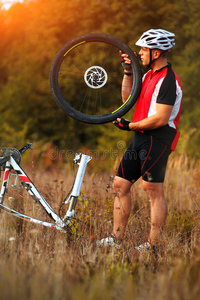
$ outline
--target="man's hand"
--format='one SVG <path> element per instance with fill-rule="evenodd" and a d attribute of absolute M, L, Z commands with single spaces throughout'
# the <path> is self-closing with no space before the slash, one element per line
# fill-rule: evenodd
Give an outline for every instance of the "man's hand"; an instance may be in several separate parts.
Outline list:
<path fill-rule="evenodd" d="M 121 56 L 122 60 L 122 66 L 124 69 L 125 70 L 132 70 L 131 64 L 131 60 L 129 59 L 127 54 L 122 53 L 122 51 L 120 51 Z"/>
<path fill-rule="evenodd" d="M 118 128 L 122 130 L 128 131 L 132 130 L 129 128 L 130 121 L 126 119 L 122 118 L 120 119 L 118 118 L 117 120 L 112 123 Z"/>

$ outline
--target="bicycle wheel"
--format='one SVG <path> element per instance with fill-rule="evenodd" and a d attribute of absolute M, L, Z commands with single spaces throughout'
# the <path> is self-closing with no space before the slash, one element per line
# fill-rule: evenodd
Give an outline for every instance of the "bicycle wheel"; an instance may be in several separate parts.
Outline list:
<path fill-rule="evenodd" d="M 73 118 L 82 122 L 93 124 L 101 124 L 113 121 L 117 118 L 123 116 L 135 104 L 141 88 L 141 71 L 139 63 L 133 51 L 122 41 L 109 35 L 97 33 L 93 33 L 80 36 L 68 42 L 59 50 L 52 63 L 50 71 L 50 86 L 53 97 L 60 108 L 67 114 Z M 132 62 L 131 66 L 133 74 L 132 85 L 132 89 L 125 103 L 122 103 L 121 92 L 121 85 L 124 71 L 121 65 L 121 59 L 119 50 L 129 55 Z"/>

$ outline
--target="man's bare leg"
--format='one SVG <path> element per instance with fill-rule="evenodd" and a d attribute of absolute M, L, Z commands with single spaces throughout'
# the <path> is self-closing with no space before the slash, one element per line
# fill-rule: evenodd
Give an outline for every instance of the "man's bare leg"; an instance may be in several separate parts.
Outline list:
<path fill-rule="evenodd" d="M 123 239 L 123 238 L 130 213 L 131 213 L 131 195 L 130 191 L 132 184 L 131 182 L 120 177 L 116 176 L 114 180 L 114 184 L 113 185 L 115 193 L 114 207 L 113 214 L 114 221 L 113 222 L 113 235 L 119 240 Z"/>
<path fill-rule="evenodd" d="M 150 199 L 151 203 L 151 227 L 149 237 L 149 241 L 152 245 L 156 245 L 159 240 L 160 234 L 161 231 L 166 221 L 167 215 L 167 206 L 166 201 L 164 195 L 163 187 L 163 183 L 152 183 L 144 181 L 143 182 L 143 188 L 147 193 Z"/>

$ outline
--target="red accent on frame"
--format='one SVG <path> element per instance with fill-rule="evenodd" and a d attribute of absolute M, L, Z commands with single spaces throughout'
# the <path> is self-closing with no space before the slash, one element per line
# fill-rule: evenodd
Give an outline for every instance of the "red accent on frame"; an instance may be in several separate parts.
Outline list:
<path fill-rule="evenodd" d="M 27 182 L 30 183 L 31 183 L 31 182 L 28 177 L 20 175 L 20 177 L 22 180 L 23 181 L 27 183 Z"/>
<path fill-rule="evenodd" d="M 9 170 L 6 170 L 4 174 L 4 181 L 8 180 Z"/>

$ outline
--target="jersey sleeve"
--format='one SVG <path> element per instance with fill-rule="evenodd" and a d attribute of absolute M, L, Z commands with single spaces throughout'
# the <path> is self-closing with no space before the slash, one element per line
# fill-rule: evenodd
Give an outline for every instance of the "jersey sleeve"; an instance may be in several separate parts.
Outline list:
<path fill-rule="evenodd" d="M 167 73 L 164 79 L 160 88 L 159 93 L 157 97 L 157 101 L 156 102 L 160 104 L 172 105 L 173 106 L 175 102 L 176 98 L 176 80 L 175 75 L 172 69 L 170 68 L 168 68 Z"/>

